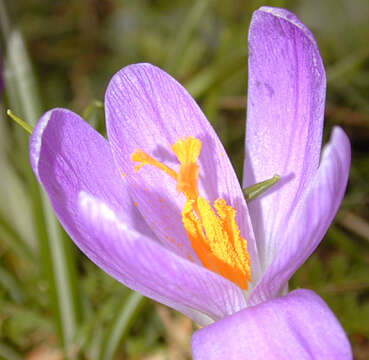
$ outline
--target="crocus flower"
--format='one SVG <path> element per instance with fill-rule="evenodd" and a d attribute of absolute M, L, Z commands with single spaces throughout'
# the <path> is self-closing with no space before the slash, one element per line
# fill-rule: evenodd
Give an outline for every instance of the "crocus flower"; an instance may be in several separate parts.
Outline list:
<path fill-rule="evenodd" d="M 233 168 L 219 139 L 196 103 L 181 85 L 163 71 L 149 64 L 128 65 L 112 77 L 106 92 L 105 103 L 108 141 L 73 112 L 63 109 L 53 109 L 42 116 L 34 130 L 30 144 L 30 158 L 34 172 L 48 194 L 59 220 L 79 248 L 97 265 L 128 287 L 182 312 L 204 327 L 195 333 L 192 340 L 194 359 L 351 359 L 351 349 L 343 330 L 325 303 L 310 290 L 295 290 L 288 294 L 288 280 L 319 244 L 342 200 L 347 182 L 350 162 L 350 143 L 342 129 L 335 127 L 321 155 L 321 147 L 326 84 L 324 67 L 313 35 L 296 16 L 285 10 L 264 7 L 254 13 L 249 34 L 249 81 L 244 183 L 246 187 L 279 174 L 282 180 L 262 196 L 247 205 Z"/>

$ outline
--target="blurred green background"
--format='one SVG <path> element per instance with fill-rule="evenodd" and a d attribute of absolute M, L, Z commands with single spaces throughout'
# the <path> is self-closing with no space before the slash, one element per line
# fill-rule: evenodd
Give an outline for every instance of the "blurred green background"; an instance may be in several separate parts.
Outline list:
<path fill-rule="evenodd" d="M 163 68 L 179 80 L 198 101 L 224 143 L 240 178 L 242 169 L 247 82 L 247 34 L 252 12 L 262 5 L 285 7 L 296 13 L 315 34 L 327 69 L 328 83 L 325 137 L 333 125 L 341 125 L 352 139 L 353 155 L 350 182 L 345 199 L 336 219 L 319 248 L 291 280 L 291 288 L 310 288 L 322 296 L 337 315 L 350 338 L 356 359 L 369 359 L 369 208 L 369 2 L 365 0 L 287 0 L 283 1 L 165 0 L 0 0 L 1 52 L 6 90 L 0 116 L 0 358 L 9 359 L 191 359 L 189 340 L 196 326 L 184 316 L 133 293 L 106 275 L 78 251 L 57 224 L 33 176 L 28 161 L 28 135 L 5 115 L 5 108 L 9 108 L 33 125 L 42 112 L 53 107 L 67 107 L 83 115 L 96 128 L 104 134 L 103 95 L 110 77 L 123 66 L 137 62 L 151 62 Z"/>

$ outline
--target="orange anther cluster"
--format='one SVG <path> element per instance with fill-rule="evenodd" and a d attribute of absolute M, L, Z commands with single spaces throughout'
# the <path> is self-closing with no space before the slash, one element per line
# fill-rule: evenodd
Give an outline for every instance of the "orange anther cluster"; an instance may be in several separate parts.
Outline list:
<path fill-rule="evenodd" d="M 187 200 L 182 211 L 182 220 L 192 246 L 198 257 L 205 267 L 223 276 L 236 284 L 243 289 L 247 289 L 251 276 L 250 258 L 247 248 L 247 241 L 241 235 L 236 219 L 236 210 L 226 203 L 225 199 L 217 199 L 212 206 L 209 201 L 199 195 L 198 186 L 199 167 L 198 160 L 201 150 L 202 144 L 199 139 L 192 137 L 187 137 L 176 142 L 172 147 L 181 166 L 178 173 L 169 167 L 161 163 L 139 149 L 131 155 L 131 159 L 139 164 L 134 168 L 138 170 L 145 165 L 152 165 L 165 172 L 177 181 L 177 190 L 185 195 Z"/>

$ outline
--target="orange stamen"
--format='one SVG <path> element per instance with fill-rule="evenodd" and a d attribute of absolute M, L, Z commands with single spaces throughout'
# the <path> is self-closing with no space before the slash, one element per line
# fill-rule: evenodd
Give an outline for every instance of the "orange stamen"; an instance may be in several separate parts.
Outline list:
<path fill-rule="evenodd" d="M 131 160 L 139 163 L 135 168 L 136 172 L 145 165 L 152 165 L 165 172 L 177 181 L 177 190 L 185 195 L 187 200 L 182 211 L 182 220 L 193 249 L 204 266 L 210 270 L 220 274 L 244 289 L 248 289 L 248 281 L 251 281 L 251 273 L 250 258 L 247 248 L 247 241 L 241 235 L 236 219 L 236 210 L 226 203 L 225 199 L 217 199 L 212 206 L 209 201 L 199 195 L 198 188 L 198 182 L 199 170 L 198 159 L 200 155 L 202 144 L 200 140 L 193 137 L 187 137 L 176 142 L 172 148 L 180 163 L 180 168 L 178 173 L 172 169 L 156 160 L 139 149 L 131 155 Z"/>
<path fill-rule="evenodd" d="M 172 169 L 161 163 L 147 154 L 141 150 L 136 150 L 131 156 L 131 160 L 139 163 L 141 163 L 135 166 L 135 171 L 139 171 L 144 165 L 151 165 L 156 167 L 163 171 L 169 175 L 176 180 L 177 180 L 177 173 Z"/>

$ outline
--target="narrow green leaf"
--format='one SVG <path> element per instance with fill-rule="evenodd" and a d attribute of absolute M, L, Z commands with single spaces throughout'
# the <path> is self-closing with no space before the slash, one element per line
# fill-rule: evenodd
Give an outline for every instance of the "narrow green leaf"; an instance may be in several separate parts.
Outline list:
<path fill-rule="evenodd" d="M 357 264 L 363 263 L 367 263 L 369 262 L 366 258 L 362 256 L 362 249 L 359 242 L 353 241 L 352 236 L 346 236 L 348 235 L 337 226 L 338 225 L 333 224 L 329 229 L 326 236 L 329 241 L 336 247 L 340 249 L 345 253 L 353 258 Z"/>
<path fill-rule="evenodd" d="M 22 238 L 12 224 L 11 225 L 0 212 L 0 234 L 1 238 L 11 250 L 21 258 L 26 259 L 33 264 L 35 261 L 35 255 L 32 250 L 28 245 Z"/>
<path fill-rule="evenodd" d="M 25 130 L 28 134 L 32 134 L 33 130 L 33 127 L 31 126 L 23 120 L 17 116 L 9 109 L 8 108 L 7 112 L 6 112 L 9 117 Z"/>
<path fill-rule="evenodd" d="M 104 329 L 102 325 L 101 324 L 97 324 L 93 332 L 93 336 L 89 344 L 89 348 L 87 349 L 86 353 L 89 359 L 93 360 L 97 360 L 100 358 L 101 350 L 103 345 L 104 337 Z"/>
<path fill-rule="evenodd" d="M 31 209 L 31 200 L 25 185 L 25 180 L 26 168 L 30 166 L 24 163 L 25 158 L 21 152 L 22 147 L 18 143 L 14 143 L 14 137 L 15 133 L 4 123 L 9 121 L 1 110 L 0 118 L 0 172 L 1 176 L 0 201 L 0 233 L 6 250 L 9 250 L 20 258 L 25 260 L 27 266 L 36 264 L 35 260 L 37 252 L 37 237 L 35 231 Z M 16 160 L 15 164 L 12 159 Z M 0 109 L 3 110 L 1 104 Z M 23 137 L 25 133 L 21 133 Z"/>
<path fill-rule="evenodd" d="M 231 76 L 236 74 L 242 71 L 245 71 L 247 62 L 246 52 L 242 49 L 240 49 L 231 54 L 221 63 L 220 62 L 205 68 L 199 73 L 185 84 L 185 88 L 189 91 L 194 98 L 198 98 L 203 95 L 208 91 L 221 83 L 226 80 Z"/>
<path fill-rule="evenodd" d="M 179 30 L 175 40 L 171 42 L 171 47 L 169 48 L 167 58 L 165 62 L 164 68 L 170 73 L 174 74 L 182 56 L 183 51 L 185 47 L 190 39 L 192 34 L 202 19 L 208 7 L 211 2 L 210 0 L 197 0 L 189 12 L 183 25 Z"/>
<path fill-rule="evenodd" d="M 104 107 L 104 103 L 98 100 L 94 100 L 87 106 L 82 115 L 85 120 L 89 121 L 89 119 L 94 113 L 97 109 L 103 109 Z"/>
<path fill-rule="evenodd" d="M 12 300 L 16 303 L 22 303 L 24 300 L 24 295 L 21 287 L 18 283 L 17 279 L 9 272 L 6 269 L 0 268 L 0 285 L 7 290 Z"/>
<path fill-rule="evenodd" d="M 51 290 L 51 294 L 55 314 L 63 345 L 66 351 L 69 352 L 73 344 L 80 318 L 79 294 L 77 285 L 75 264 L 72 252 L 70 248 L 70 240 L 65 236 L 63 231 L 55 216 L 47 195 L 44 190 L 41 190 L 41 197 L 35 211 L 39 216 L 37 217 L 41 251 L 42 251 L 43 265 Z"/>
<path fill-rule="evenodd" d="M 42 113 L 42 107 L 38 88 L 36 84 L 36 80 L 33 72 L 32 65 L 27 52 L 23 37 L 18 30 L 12 30 L 7 41 L 7 60 L 10 66 L 10 70 L 13 76 L 13 80 L 21 106 L 20 114 L 30 125 L 35 126 Z"/>
<path fill-rule="evenodd" d="M 98 100 L 93 100 L 85 109 L 82 114 L 82 116 L 91 126 L 95 128 L 98 132 L 103 133 L 107 130 L 105 130 L 104 115 L 104 103 Z"/>
<path fill-rule="evenodd" d="M 356 51 L 351 52 L 345 57 L 341 60 L 327 68 L 327 79 L 328 83 L 330 83 L 340 79 L 353 72 L 357 68 L 361 66 L 369 57 L 369 47 L 366 46 Z"/>
<path fill-rule="evenodd" d="M 50 293 L 54 309 L 54 316 L 60 332 L 60 336 L 66 353 L 71 349 L 77 329 L 80 316 L 78 285 L 76 279 L 76 267 L 70 247 L 70 242 L 66 237 L 59 224 L 45 192 L 39 190 L 34 176 L 29 166 L 27 176 L 30 195 L 33 197 L 33 211 L 37 225 L 38 236 L 44 274 L 48 280 Z M 13 108 L 29 125 L 35 126 L 43 111 L 36 81 L 24 40 L 20 31 L 9 25 L 8 17 L 4 1 L 0 0 L 0 24 L 6 45 L 5 76 L 5 88 L 11 103 L 17 104 L 20 108 Z M 24 152 L 27 156 L 27 139 L 24 139 Z M 8 86 L 12 91 L 8 92 Z"/>
<path fill-rule="evenodd" d="M 128 333 L 135 319 L 139 313 L 143 306 L 146 298 L 140 294 L 133 291 L 128 297 L 126 301 L 122 304 L 118 310 L 114 321 L 111 325 L 110 329 L 107 331 L 106 336 L 107 341 L 102 354 L 101 357 L 102 360 L 113 360 L 116 353 L 119 347 L 122 343 L 125 337 Z"/>

